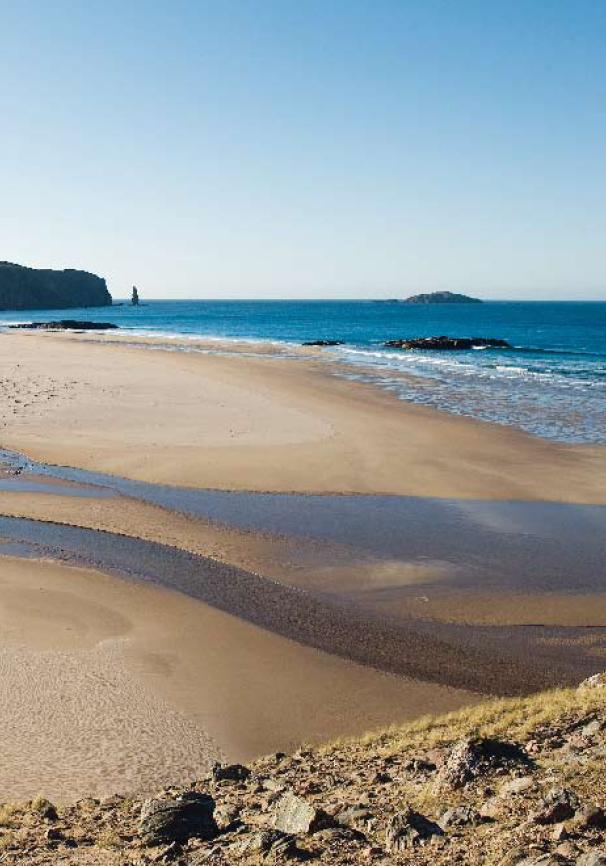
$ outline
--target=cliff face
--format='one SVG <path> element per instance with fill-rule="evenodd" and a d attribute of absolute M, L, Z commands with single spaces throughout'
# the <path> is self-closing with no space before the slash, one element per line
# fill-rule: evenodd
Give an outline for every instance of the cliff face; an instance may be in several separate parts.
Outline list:
<path fill-rule="evenodd" d="M 105 306 L 111 305 L 112 299 L 107 289 L 105 280 L 88 272 L 70 269 L 66 270 L 34 269 L 6 262 L 0 262 L 0 310 L 60 309 Z"/>

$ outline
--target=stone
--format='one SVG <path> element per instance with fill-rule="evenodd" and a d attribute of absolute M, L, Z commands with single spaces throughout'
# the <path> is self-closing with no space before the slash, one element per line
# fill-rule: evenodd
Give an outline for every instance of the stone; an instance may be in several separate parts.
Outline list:
<path fill-rule="evenodd" d="M 241 782 L 246 780 L 250 777 L 251 772 L 246 766 L 239 764 L 222 765 L 217 762 L 213 767 L 212 774 L 215 782 L 226 781 Z"/>
<path fill-rule="evenodd" d="M 528 764 L 528 757 L 516 745 L 502 741 L 482 738 L 478 739 L 464 739 L 455 743 L 437 777 L 437 786 L 445 786 L 456 789 L 461 788 L 473 780 L 487 773 L 503 767 L 509 767 Z"/>
<path fill-rule="evenodd" d="M 291 859 L 297 857 L 299 853 L 294 836 L 275 829 L 266 829 L 252 834 L 230 845 L 230 851 L 240 856 L 245 856 L 260 853 L 264 858 L 281 859 Z"/>
<path fill-rule="evenodd" d="M 304 799 L 298 796 L 291 791 L 287 791 L 279 797 L 273 806 L 273 827 L 285 833 L 296 835 L 306 835 L 334 825 L 334 819 L 323 810 L 316 807 Z"/>
<path fill-rule="evenodd" d="M 55 805 L 45 798 L 38 798 L 32 802 L 32 810 L 38 814 L 42 818 L 50 821 L 54 821 L 58 819 L 58 815 Z"/>
<path fill-rule="evenodd" d="M 444 830 L 449 827 L 460 827 L 481 822 L 481 815 L 475 810 L 468 806 L 460 806 L 452 808 L 446 810 L 439 820 L 439 826 Z"/>
<path fill-rule="evenodd" d="M 601 721 L 596 718 L 588 723 L 582 728 L 580 733 L 584 737 L 593 737 L 599 734 L 603 727 Z"/>
<path fill-rule="evenodd" d="M 603 809 L 595 805 L 587 805 L 577 810 L 571 823 L 572 827 L 576 830 L 595 829 L 606 830 L 606 815 Z"/>
<path fill-rule="evenodd" d="M 149 799 L 144 802 L 141 811 L 139 826 L 139 835 L 146 844 L 151 845 L 174 842 L 183 842 L 192 837 L 198 837 L 207 840 L 214 838 L 219 832 L 214 816 L 215 802 L 211 796 L 194 792 L 188 792 L 174 799 Z"/>
<path fill-rule="evenodd" d="M 403 769 L 409 772 L 416 773 L 429 773 L 434 772 L 437 768 L 436 764 L 423 758 L 415 758 L 408 761 L 403 765 Z"/>
<path fill-rule="evenodd" d="M 515 796 L 528 793 L 536 788 L 536 782 L 529 776 L 523 777 L 515 778 L 504 784 L 499 791 L 499 796 L 502 798 L 507 798 L 511 796 Z"/>
<path fill-rule="evenodd" d="M 376 819 L 373 813 L 367 806 L 361 804 L 346 807 L 337 813 L 335 817 L 337 822 L 341 825 L 354 828 L 357 830 L 366 831 L 372 829 L 376 824 Z"/>
<path fill-rule="evenodd" d="M 565 866 L 571 862 L 568 859 L 559 854 L 547 852 L 543 854 L 523 860 L 521 866 L 547 866 Z"/>
<path fill-rule="evenodd" d="M 531 820 L 535 823 L 540 824 L 556 824 L 567 820 L 573 817 L 579 805 L 579 801 L 575 794 L 567 789 L 561 788 L 555 788 L 550 791 L 542 801 L 539 810 L 531 816 Z"/>
<path fill-rule="evenodd" d="M 479 808 L 479 815 L 481 819 L 490 821 L 498 818 L 504 810 L 503 798 L 491 797 L 485 801 Z"/>
<path fill-rule="evenodd" d="M 434 836 L 443 836 L 443 830 L 438 824 L 407 806 L 404 810 L 393 815 L 388 824 L 385 835 L 385 848 L 391 853 L 403 851 L 424 844 Z"/>

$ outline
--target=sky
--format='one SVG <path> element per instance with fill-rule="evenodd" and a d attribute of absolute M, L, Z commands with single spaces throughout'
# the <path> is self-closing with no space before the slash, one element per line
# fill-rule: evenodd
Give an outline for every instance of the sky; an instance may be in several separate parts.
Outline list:
<path fill-rule="evenodd" d="M 433 290 L 467 291 L 485 298 L 548 299 L 606 299 L 606 3 L 602 0 L 409 0 L 0 0 L 0 258 L 37 267 L 78 267 L 103 275 L 114 297 L 125 297 L 134 283 L 145 298 L 343 298 L 392 297 Z"/>

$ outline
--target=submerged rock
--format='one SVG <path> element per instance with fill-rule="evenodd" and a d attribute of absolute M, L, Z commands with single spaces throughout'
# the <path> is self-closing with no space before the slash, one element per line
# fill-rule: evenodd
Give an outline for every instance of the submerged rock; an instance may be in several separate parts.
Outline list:
<path fill-rule="evenodd" d="M 433 337 L 423 337 L 407 339 L 398 339 L 386 341 L 383 345 L 387 348 L 393 348 L 411 350 L 468 350 L 476 348 L 512 348 L 510 343 L 504 339 L 477 337 L 463 338 L 443 336 L 435 336 Z"/>
<path fill-rule="evenodd" d="M 321 339 L 319 340 L 311 341 L 307 341 L 302 343 L 303 346 L 316 347 L 327 347 L 344 345 L 344 341 L 340 340 L 325 340 Z"/>
<path fill-rule="evenodd" d="M 9 327 L 15 329 L 61 330 L 102 330 L 117 329 L 118 325 L 106 322 L 99 322 L 83 320 L 75 320 L 67 319 L 65 320 L 60 320 L 44 322 L 33 322 L 10 325 Z"/>

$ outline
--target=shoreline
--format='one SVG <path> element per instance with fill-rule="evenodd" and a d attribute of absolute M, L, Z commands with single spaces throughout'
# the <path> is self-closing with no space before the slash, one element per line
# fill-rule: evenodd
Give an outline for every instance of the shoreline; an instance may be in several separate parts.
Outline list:
<path fill-rule="evenodd" d="M 0 359 L 6 367 L 5 391 L 10 413 L 0 431 L 0 444 L 43 462 L 92 469 L 144 481 L 214 489 L 316 493 L 370 493 L 457 498 L 542 500 L 601 504 L 606 502 L 606 446 L 558 444 L 509 428 L 406 403 L 374 387 L 336 378 L 311 350 L 308 361 L 296 361 L 146 350 L 123 346 L 122 338 L 56 334 L 9 334 L 0 338 Z M 74 374 L 83 369 L 87 378 Z"/>

